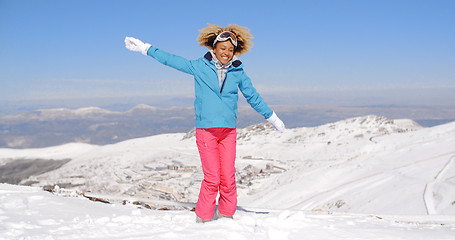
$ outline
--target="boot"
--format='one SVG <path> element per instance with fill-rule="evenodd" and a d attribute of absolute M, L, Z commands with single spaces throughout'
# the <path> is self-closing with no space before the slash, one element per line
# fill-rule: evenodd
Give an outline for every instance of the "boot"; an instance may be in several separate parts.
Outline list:
<path fill-rule="evenodd" d="M 228 218 L 233 219 L 233 216 L 225 215 L 220 213 L 218 209 L 216 211 L 216 215 L 218 219 L 224 218 Z"/>
<path fill-rule="evenodd" d="M 212 219 L 203 219 L 197 216 L 196 217 L 196 223 L 204 223 L 212 221 Z"/>

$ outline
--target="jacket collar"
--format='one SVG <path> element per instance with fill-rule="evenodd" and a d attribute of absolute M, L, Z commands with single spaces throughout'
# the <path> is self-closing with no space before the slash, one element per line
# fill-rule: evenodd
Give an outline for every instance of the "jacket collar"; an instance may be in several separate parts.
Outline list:
<path fill-rule="evenodd" d="M 204 56 L 204 58 L 208 60 L 209 62 L 212 61 L 213 57 L 212 58 L 212 54 L 209 50 Z M 232 62 L 232 66 L 236 68 L 240 66 L 242 63 L 241 61 L 237 59 L 238 60 L 236 60 Z"/>

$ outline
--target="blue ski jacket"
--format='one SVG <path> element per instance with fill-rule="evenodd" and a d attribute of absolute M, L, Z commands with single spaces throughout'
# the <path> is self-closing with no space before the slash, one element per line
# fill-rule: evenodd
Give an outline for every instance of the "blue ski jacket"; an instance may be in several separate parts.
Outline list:
<path fill-rule="evenodd" d="M 223 82 L 220 86 L 215 64 L 212 60 L 212 56 L 209 51 L 205 56 L 195 60 L 188 60 L 182 57 L 174 55 L 159 49 L 152 46 L 147 50 L 147 55 L 152 57 L 163 64 L 194 76 L 195 84 L 195 98 L 194 105 L 196 120 L 196 128 L 236 128 L 237 118 L 237 114 L 238 90 L 240 90 L 250 105 L 259 113 L 267 119 L 274 113 L 267 105 L 253 86 L 250 78 L 244 73 L 242 61 L 238 60 L 234 61 L 226 73 Z"/>

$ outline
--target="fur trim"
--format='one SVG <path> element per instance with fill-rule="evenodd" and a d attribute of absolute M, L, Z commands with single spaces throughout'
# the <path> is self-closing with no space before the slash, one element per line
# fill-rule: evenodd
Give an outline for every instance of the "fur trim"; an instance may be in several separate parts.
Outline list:
<path fill-rule="evenodd" d="M 230 24 L 225 27 L 220 26 L 215 24 L 208 24 L 208 26 L 204 28 L 199 30 L 200 33 L 197 39 L 200 45 L 208 47 L 209 49 L 213 49 L 213 43 L 218 35 L 224 31 L 229 31 L 235 34 L 237 38 L 237 46 L 235 49 L 235 55 L 239 56 L 249 51 L 253 45 L 251 39 L 253 39 L 253 35 L 250 33 L 248 28 L 234 24 Z"/>

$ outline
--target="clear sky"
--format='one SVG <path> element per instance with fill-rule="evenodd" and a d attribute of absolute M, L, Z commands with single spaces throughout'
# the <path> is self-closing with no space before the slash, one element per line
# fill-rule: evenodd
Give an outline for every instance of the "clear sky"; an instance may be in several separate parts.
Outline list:
<path fill-rule="evenodd" d="M 455 0 L 386 0 L 238 1 L 178 1 L 174 0 L 140 1 L 131 0 L 117 1 L 86 1 L 0 0 L 0 100 L 44 99 L 160 95 L 192 96 L 193 77 L 161 65 L 151 58 L 127 50 L 124 46 L 124 36 L 133 36 L 169 52 L 191 59 L 202 57 L 207 50 L 197 44 L 198 30 L 210 23 L 224 26 L 233 23 L 248 27 L 255 37 L 252 51 L 241 56 L 246 71 L 259 91 L 263 93 L 313 90 L 415 88 L 455 88 Z"/>

